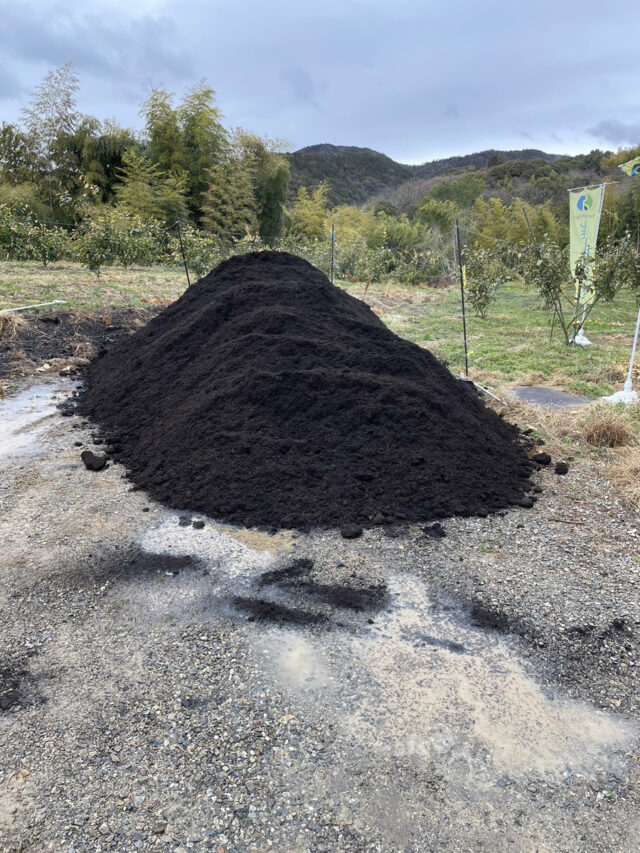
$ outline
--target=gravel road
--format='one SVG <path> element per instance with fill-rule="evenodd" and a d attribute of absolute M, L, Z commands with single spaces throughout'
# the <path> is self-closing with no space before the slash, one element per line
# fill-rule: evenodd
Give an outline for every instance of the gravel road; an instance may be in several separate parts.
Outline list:
<path fill-rule="evenodd" d="M 346 542 L 334 531 L 270 533 L 238 530 L 186 513 L 169 512 L 132 488 L 117 465 L 89 472 L 79 459 L 83 449 L 94 449 L 89 427 L 50 408 L 54 383 L 42 394 L 0 405 L 0 591 L 0 851 L 314 851 L 603 851 L 637 851 L 640 837 L 640 659 L 640 520 L 607 485 L 599 462 L 577 461 L 563 477 L 546 468 L 538 476 L 542 491 L 535 506 L 483 518 L 445 520 L 443 538 L 428 527 L 376 528 Z"/>

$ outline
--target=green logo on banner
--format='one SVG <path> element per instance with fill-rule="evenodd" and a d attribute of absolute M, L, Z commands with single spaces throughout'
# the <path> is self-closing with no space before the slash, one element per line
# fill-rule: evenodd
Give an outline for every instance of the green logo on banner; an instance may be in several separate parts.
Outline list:
<path fill-rule="evenodd" d="M 577 202 L 577 209 L 582 212 L 588 211 L 593 205 L 593 198 L 589 195 L 581 195 Z"/>

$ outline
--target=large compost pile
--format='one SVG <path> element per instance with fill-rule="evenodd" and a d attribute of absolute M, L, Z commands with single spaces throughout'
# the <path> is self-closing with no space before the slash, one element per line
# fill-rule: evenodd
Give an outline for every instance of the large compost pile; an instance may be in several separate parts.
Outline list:
<path fill-rule="evenodd" d="M 98 425 L 133 482 L 164 504 L 247 526 L 310 528 L 430 520 L 456 514 L 481 515 L 525 501 L 531 467 L 516 430 L 487 408 L 470 385 L 455 378 L 431 353 L 394 335 L 366 305 L 331 284 L 324 274 L 302 259 L 286 253 L 264 252 L 232 258 L 220 265 L 142 329 L 97 358 L 90 367 L 79 407 Z"/>

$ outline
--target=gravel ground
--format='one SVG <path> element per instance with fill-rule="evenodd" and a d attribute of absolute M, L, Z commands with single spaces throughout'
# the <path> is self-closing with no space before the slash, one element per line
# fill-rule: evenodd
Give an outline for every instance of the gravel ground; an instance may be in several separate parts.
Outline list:
<path fill-rule="evenodd" d="M 0 458 L 0 608 L 0 851 L 384 851 L 637 851 L 640 834 L 640 697 L 638 681 L 640 555 L 638 514 L 624 506 L 602 476 L 601 463 L 579 461 L 561 478 L 548 469 L 539 474 L 542 492 L 535 507 L 482 518 L 445 520 L 446 537 L 420 527 L 367 530 L 361 538 L 345 542 L 334 530 L 306 535 L 233 530 L 202 518 L 167 512 L 130 487 L 118 465 L 88 472 L 78 454 L 91 445 L 91 431 L 74 417 L 61 417 L 32 396 L 35 414 L 6 445 L 12 454 Z M 0 401 L 0 418 L 7 434 L 8 410 Z"/>

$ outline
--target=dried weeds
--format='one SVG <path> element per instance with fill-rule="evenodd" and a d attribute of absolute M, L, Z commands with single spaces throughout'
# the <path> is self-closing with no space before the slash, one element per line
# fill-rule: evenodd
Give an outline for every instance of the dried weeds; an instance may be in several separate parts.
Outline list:
<path fill-rule="evenodd" d="M 616 454 L 616 463 L 610 467 L 609 478 L 620 490 L 627 501 L 633 506 L 640 507 L 640 446 L 620 448 Z"/>
<path fill-rule="evenodd" d="M 82 340 L 74 346 L 74 355 L 77 359 L 81 359 L 89 361 L 93 359 L 97 354 L 97 350 L 95 346 L 91 341 Z"/>
<path fill-rule="evenodd" d="M 0 341 L 7 343 L 14 340 L 22 334 L 26 332 L 29 327 L 28 321 L 16 313 L 0 313 Z"/>
<path fill-rule="evenodd" d="M 581 435 L 587 443 L 595 447 L 608 447 L 612 448 L 637 445 L 638 441 L 638 436 L 633 424 L 627 412 L 608 405 L 592 406 L 588 413 L 580 422 Z"/>

